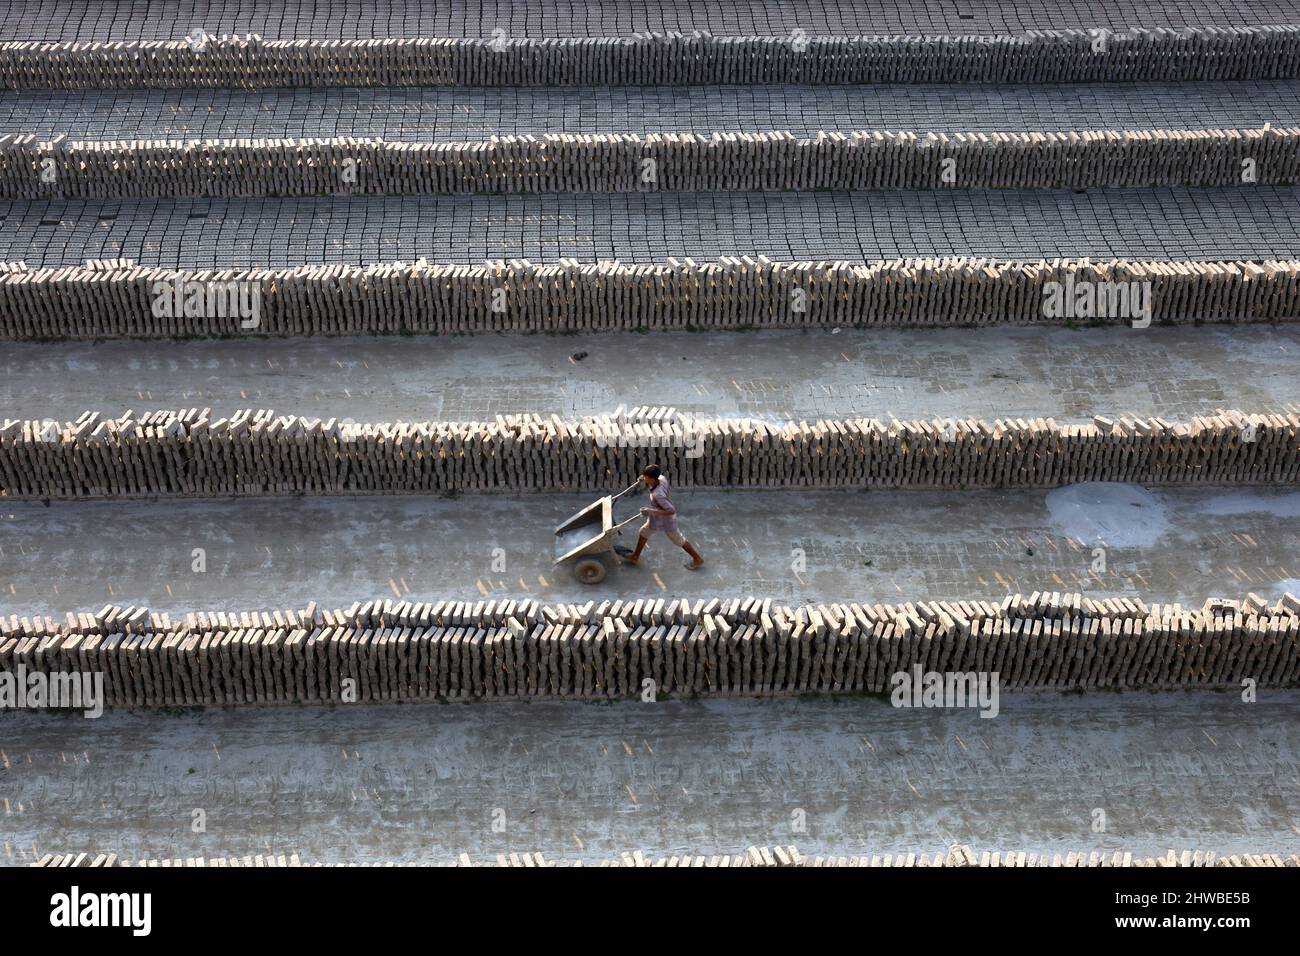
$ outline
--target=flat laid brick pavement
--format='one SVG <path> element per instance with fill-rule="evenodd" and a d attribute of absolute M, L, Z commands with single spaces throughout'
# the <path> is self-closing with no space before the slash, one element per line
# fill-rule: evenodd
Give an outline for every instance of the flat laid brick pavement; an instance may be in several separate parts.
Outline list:
<path fill-rule="evenodd" d="M 42 200 L 0 202 L 0 260 L 25 261 L 30 267 L 77 264 L 89 259 L 126 257 L 148 266 L 199 268 L 250 266 L 283 267 L 325 262 L 360 264 L 427 257 L 431 262 L 480 264 L 487 259 L 527 259 L 539 263 L 565 258 L 661 264 L 670 256 L 709 260 L 725 255 L 766 255 L 776 261 L 836 259 L 852 261 L 958 255 L 1014 259 L 1069 257 L 1202 260 L 1300 258 L 1300 187 L 1096 190 L 1081 193 L 1051 190 L 771 193 L 675 193 L 276 198 L 213 200 L 173 199 L 100 201 Z"/>
<path fill-rule="evenodd" d="M 0 39 L 91 40 L 176 39 L 198 28 L 215 35 L 256 33 L 266 38 L 493 37 L 496 30 L 506 37 L 592 37 L 699 30 L 719 35 L 788 35 L 799 29 L 811 35 L 1020 34 L 1030 30 L 1145 27 L 1272 25 L 1300 22 L 1296 3 L 1289 0 L 919 0 L 787 0 L 779 4 L 755 0 L 652 0 L 631 4 L 623 0 L 454 0 L 437 3 L 395 0 L 380 4 L 359 4 L 346 0 L 12 0 L 4 5 Z"/>
<path fill-rule="evenodd" d="M 803 137 L 822 131 L 1062 131 L 1092 129 L 1181 129 L 1286 127 L 1300 125 L 1300 80 L 1029 86 L 948 85 L 623 87 L 207 90 L 135 90 L 21 93 L 0 91 L 0 132 L 99 140 L 267 137 L 370 137 L 413 142 L 476 140 L 496 135 L 552 134 L 788 131 Z"/>

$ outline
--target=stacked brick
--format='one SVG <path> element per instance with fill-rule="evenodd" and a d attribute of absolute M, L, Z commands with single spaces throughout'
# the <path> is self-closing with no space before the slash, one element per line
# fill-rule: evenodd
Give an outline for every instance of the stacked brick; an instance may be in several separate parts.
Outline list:
<path fill-rule="evenodd" d="M 1271 853 L 1219 856 L 1211 851 L 1169 851 L 1162 857 L 1145 857 L 1122 851 L 1097 851 L 1056 853 L 1052 854 L 1020 851 L 983 851 L 978 855 L 968 846 L 960 845 L 931 854 L 911 852 L 833 856 L 803 856 L 796 847 L 750 847 L 744 854 L 722 855 L 687 855 L 648 857 L 640 852 L 623 852 L 617 860 L 602 861 L 597 865 L 619 867 L 759 867 L 764 868 L 787 867 L 817 868 L 828 867 L 971 867 L 992 868 L 1015 867 L 1121 867 L 1300 867 L 1300 855 Z M 498 854 L 496 866 L 503 867 L 554 866 L 537 853 Z"/>
<path fill-rule="evenodd" d="M 179 272 L 124 263 L 36 268 L 17 263 L 0 266 L 0 340 L 257 335 L 439 334 L 836 327 L 898 327 L 1068 322 L 1067 312 L 1047 310 L 1053 291 L 1093 288 L 1142 291 L 1152 322 L 1292 321 L 1300 316 L 1300 261 L 1105 261 L 1056 259 L 1028 262 L 959 257 L 850 262 L 774 262 L 763 256 L 740 256 L 704 263 L 670 258 L 665 265 L 582 264 L 572 259 L 537 266 L 522 259 L 467 266 L 393 262 L 363 266 L 336 264 L 280 269 L 235 269 Z M 1078 323 L 1129 323 L 1134 315 L 1100 305 L 1090 312 L 1073 312 Z M 257 303 L 252 323 L 235 303 Z"/>
<path fill-rule="evenodd" d="M 1274 853 L 1219 855 L 1212 851 L 1169 850 L 1164 856 L 1146 857 L 1123 851 L 1088 851 L 1051 854 L 1019 851 L 982 851 L 978 856 L 969 846 L 959 845 L 932 854 L 911 852 L 836 856 L 803 856 L 795 846 L 751 847 L 739 854 L 649 856 L 641 851 L 623 852 L 618 857 L 589 864 L 582 861 L 551 862 L 542 852 L 512 852 L 496 855 L 495 867 L 544 868 L 567 866 L 704 868 L 759 867 L 978 867 L 989 868 L 1014 867 L 1185 867 L 1300 867 L 1300 856 Z M 31 866 L 41 867 L 296 867 L 321 865 L 302 862 L 297 854 L 261 855 L 209 859 L 200 857 L 143 860 L 133 863 L 114 853 L 82 853 L 45 854 Z M 464 867 L 480 866 L 463 852 L 452 865 Z"/>
<path fill-rule="evenodd" d="M 30 865 L 37 867 L 95 868 L 114 867 L 209 867 L 218 868 L 241 867 L 256 868 L 269 867 L 304 867 L 297 854 L 261 854 L 239 857 L 206 858 L 194 857 L 167 859 L 145 859 L 132 863 L 115 853 L 60 853 L 56 854 L 45 854 Z"/>
<path fill-rule="evenodd" d="M 715 36 L 698 32 L 598 38 L 500 39 L 411 38 L 338 40 L 312 39 L 264 40 L 258 35 L 206 37 L 177 40 L 66 42 L 21 41 L 0 43 L 0 89 L 51 89 L 181 87 L 477 86 L 939 83 L 1038 83 L 1288 78 L 1300 75 L 1300 31 L 1290 25 L 1257 27 L 1038 31 L 1019 36 Z"/>
<path fill-rule="evenodd" d="M 275 195 L 687 191 L 829 190 L 969 188 L 1069 188 L 1239 185 L 1244 181 L 1281 185 L 1300 181 L 1300 128 L 1241 130 L 1170 130 L 1002 133 L 831 132 L 800 139 L 787 132 L 508 136 L 480 142 L 418 143 L 349 138 L 40 142 L 24 134 L 0 136 L 0 198 L 222 197 Z"/>
<path fill-rule="evenodd" d="M 1180 423 L 1157 418 L 1099 417 L 1087 424 L 1059 424 L 1053 419 L 834 420 L 777 425 L 744 419 L 571 420 L 535 415 L 498 416 L 497 421 L 355 424 L 247 410 L 214 419 L 207 410 L 189 409 L 104 418 L 88 411 L 75 421 L 9 420 L 0 421 L 0 498 L 23 499 L 189 496 L 420 494 L 451 492 L 603 491 L 624 485 L 652 456 L 675 486 L 767 488 L 891 488 L 934 489 L 1051 487 L 1086 481 L 1127 481 L 1152 485 L 1200 483 L 1292 483 L 1300 481 L 1300 415 L 1222 411 Z"/>
<path fill-rule="evenodd" d="M 546 605 L 530 600 L 455 602 L 374 601 L 335 611 L 194 612 L 178 620 L 140 608 L 105 607 L 96 615 L 68 613 L 65 623 L 45 618 L 0 618 L 0 672 L 102 674 L 104 707 L 222 706 L 375 702 L 694 697 L 767 697 L 811 693 L 891 693 L 895 674 L 996 675 L 999 690 L 1239 688 L 1249 679 L 1262 689 L 1300 685 L 1300 600 L 1289 594 L 1273 604 L 1252 593 L 1243 600 L 1210 599 L 1199 609 L 1124 598 L 1092 599 L 1077 593 L 1037 592 L 996 603 L 977 601 L 777 606 L 769 599 L 645 599 Z"/>

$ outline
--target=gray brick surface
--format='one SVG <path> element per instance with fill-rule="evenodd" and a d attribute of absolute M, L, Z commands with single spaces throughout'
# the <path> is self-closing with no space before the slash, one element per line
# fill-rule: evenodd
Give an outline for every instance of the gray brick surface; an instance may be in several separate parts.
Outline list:
<path fill-rule="evenodd" d="M 1040 131 L 1098 129 L 1177 129 L 1279 127 L 1300 125 L 1300 81 L 1262 81 L 1034 86 L 921 85 L 820 87 L 804 86 L 726 86 L 671 88 L 499 88 L 171 90 L 0 93 L 0 132 L 92 139 L 114 139 L 355 136 L 410 141 L 474 140 L 497 135 L 562 133 L 739 132 L 787 130 L 798 135 L 867 129 L 937 131 Z"/>
<path fill-rule="evenodd" d="M 777 261 L 832 259 L 856 261 L 895 257 L 965 255 L 1013 259 L 1060 257 L 1217 260 L 1300 257 L 1300 188 L 1254 188 L 988 192 L 646 194 L 213 200 L 28 201 L 0 203 L 0 259 L 48 266 L 119 257 L 162 267 L 285 266 L 324 262 L 363 263 L 428 257 L 433 262 L 480 263 L 487 259 L 527 258 L 533 261 L 618 259 L 626 263 L 662 263 L 670 256 L 711 260 L 723 255 L 766 255 Z"/>
<path fill-rule="evenodd" d="M 0 39 L 84 40 L 175 39 L 200 28 L 210 33 L 257 33 L 266 38 L 362 38 L 392 36 L 492 37 L 497 29 L 512 37 L 622 36 L 630 33 L 704 30 L 717 35 L 785 35 L 800 29 L 811 35 L 927 34 L 1017 34 L 1032 30 L 1180 26 L 1247 26 L 1300 22 L 1296 3 L 1283 0 L 920 0 L 786 0 L 779 4 L 755 0 L 536 0 L 526 4 L 502 0 L 455 0 L 433 3 L 404 0 L 360 4 L 344 0 L 9 0 L 0 19 Z"/>

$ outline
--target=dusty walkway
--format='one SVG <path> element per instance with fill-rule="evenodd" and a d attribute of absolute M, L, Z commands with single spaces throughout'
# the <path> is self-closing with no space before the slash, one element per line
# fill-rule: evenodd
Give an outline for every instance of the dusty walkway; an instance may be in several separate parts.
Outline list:
<path fill-rule="evenodd" d="M 676 491 L 683 528 L 709 559 L 705 570 L 688 572 L 679 551 L 658 540 L 639 569 L 615 568 L 601 586 L 587 587 L 552 566 L 553 528 L 589 499 L 573 495 L 238 500 L 179 502 L 0 504 L 0 611 L 24 614 L 98 609 L 107 603 L 144 605 L 156 610 L 302 607 L 314 599 L 327 607 L 398 595 L 415 601 L 482 596 L 574 601 L 627 596 L 701 597 L 761 595 L 784 603 L 942 599 L 999 599 L 1012 591 L 1083 590 L 1095 596 L 1140 594 L 1147 601 L 1199 603 L 1211 596 L 1300 594 L 1300 493 L 1290 489 L 1145 489 L 1123 484 L 1087 484 L 1043 492 L 760 492 Z M 617 516 L 628 517 L 639 502 L 618 502 Z M 1098 547 L 1104 548 L 1105 570 L 1096 571 Z"/>
<path fill-rule="evenodd" d="M 358 421 L 491 420 L 495 415 L 526 412 L 573 417 L 612 412 L 620 405 L 669 405 L 700 416 L 751 417 L 778 422 L 840 417 L 1055 417 L 1061 422 L 1087 421 L 1095 414 L 1157 415 L 1182 420 L 1223 407 L 1262 413 L 1300 410 L 1294 375 L 1300 356 L 1300 325 L 1273 326 L 1132 328 L 1008 328 L 789 332 L 607 334 L 592 336 L 431 337 L 6 344 L 0 355 L 0 417 L 72 419 L 89 409 L 111 416 L 164 408 L 211 407 L 218 417 L 249 407 Z M 64 384 L 52 395 L 47 384 L 57 378 Z"/>
<path fill-rule="evenodd" d="M 297 852 L 307 861 L 449 862 L 461 851 L 486 859 L 502 851 L 543 849 L 549 856 L 596 859 L 636 847 L 665 853 L 734 851 L 755 843 L 796 843 L 806 854 L 939 850 L 957 841 L 981 848 L 1054 851 L 1120 849 L 1153 854 L 1175 849 L 1299 851 L 1300 692 L 1277 692 L 1247 706 L 1233 694 L 1003 696 L 1000 716 L 981 720 L 974 711 L 897 710 L 878 700 L 417 706 L 164 714 L 110 714 L 96 721 L 26 713 L 0 715 L 0 814 L 4 827 L 2 862 L 23 863 L 35 852 L 85 848 L 117 851 L 131 858 Z M 196 809 L 206 814 L 206 833 L 191 832 Z M 1093 832 L 1098 810 L 1104 813 L 1105 833 Z"/>

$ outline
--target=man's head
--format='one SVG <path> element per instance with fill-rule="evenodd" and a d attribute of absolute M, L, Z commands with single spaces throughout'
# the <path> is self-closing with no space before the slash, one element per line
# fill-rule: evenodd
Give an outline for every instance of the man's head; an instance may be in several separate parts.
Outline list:
<path fill-rule="evenodd" d="M 657 485 L 662 473 L 661 468 L 655 464 L 651 464 L 642 469 L 640 477 L 642 483 L 648 487 L 653 488 Z"/>

